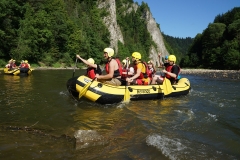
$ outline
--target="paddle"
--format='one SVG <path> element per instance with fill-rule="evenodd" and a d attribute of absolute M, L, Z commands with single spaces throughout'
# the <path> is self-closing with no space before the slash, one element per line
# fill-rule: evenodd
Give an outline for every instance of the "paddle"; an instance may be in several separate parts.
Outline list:
<path fill-rule="evenodd" d="M 172 87 L 171 83 L 169 79 L 165 77 L 164 81 L 163 82 L 164 95 L 167 95 L 171 93 L 172 91 Z"/>
<path fill-rule="evenodd" d="M 76 65 L 77 63 L 77 57 L 75 63 L 73 74 L 72 78 L 73 77 L 74 77 Z"/>
<path fill-rule="evenodd" d="M 80 92 L 79 95 L 79 99 L 84 95 L 85 95 L 88 89 L 93 82 L 96 78 L 96 76 L 93 80 L 92 78 L 92 81 L 88 82 L 83 88 Z"/>
<path fill-rule="evenodd" d="M 124 98 L 124 102 L 129 102 L 130 100 L 130 94 L 127 86 L 128 82 L 126 80 L 125 91 Z M 128 61 L 126 58 L 127 72 L 127 78 L 128 76 Z"/>

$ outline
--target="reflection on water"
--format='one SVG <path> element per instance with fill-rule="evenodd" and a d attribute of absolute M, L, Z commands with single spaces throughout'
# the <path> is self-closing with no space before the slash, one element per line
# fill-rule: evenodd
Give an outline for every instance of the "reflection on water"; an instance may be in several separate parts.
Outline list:
<path fill-rule="evenodd" d="M 16 76 L 7 75 L 3 75 L 3 79 L 6 81 L 3 83 L 6 90 L 4 90 L 6 91 L 1 93 L 4 94 L 4 99 L 7 105 L 14 107 L 13 105 L 15 105 L 15 107 L 20 107 L 16 105 L 15 102 L 24 102 L 25 98 L 29 95 L 29 90 L 30 92 L 33 88 L 32 89 L 31 78 L 32 80 L 31 76 L 24 77 Z"/>
<path fill-rule="evenodd" d="M 83 99 L 77 101 L 70 96 L 66 88 L 66 82 L 72 75 L 72 70 L 61 70 L 41 71 L 35 70 L 31 76 L 24 77 L 0 75 L 0 126 L 0 159 L 17 159 L 57 159 L 103 159 L 107 160 L 118 159 L 201 159 L 239 159 L 240 127 L 239 117 L 240 113 L 239 106 L 240 101 L 238 91 L 240 88 L 240 81 L 215 80 L 202 77 L 188 75 L 192 86 L 191 92 L 186 96 L 150 101 L 132 101 L 126 104 L 102 105 L 96 104 Z M 75 76 L 84 72 L 76 70 Z"/>

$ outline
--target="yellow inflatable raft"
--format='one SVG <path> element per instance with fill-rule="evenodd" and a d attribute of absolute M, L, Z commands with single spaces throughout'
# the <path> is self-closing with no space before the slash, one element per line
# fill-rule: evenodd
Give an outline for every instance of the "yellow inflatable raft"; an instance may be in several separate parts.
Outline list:
<path fill-rule="evenodd" d="M 85 76 L 79 76 L 81 77 L 76 77 L 72 78 L 67 81 L 67 88 L 70 93 L 75 97 L 79 97 L 80 96 L 81 92 L 85 92 L 81 95 L 94 102 L 102 104 L 109 104 L 118 103 L 123 101 L 126 95 L 126 93 L 128 93 L 129 99 L 130 101 L 139 100 L 147 100 L 162 99 L 165 97 L 172 97 L 189 94 L 190 88 L 190 83 L 188 79 L 186 78 L 181 78 L 176 85 L 171 85 L 169 80 L 165 78 L 165 82 L 161 85 L 141 85 L 119 86 L 114 86 L 98 82 L 99 81 L 93 81 L 89 78 Z"/>
<path fill-rule="evenodd" d="M 33 69 L 29 68 L 31 69 L 27 68 L 18 68 L 11 70 L 8 68 L 4 68 L 4 74 L 13 75 L 17 76 L 20 75 L 30 75 L 31 74 Z"/>

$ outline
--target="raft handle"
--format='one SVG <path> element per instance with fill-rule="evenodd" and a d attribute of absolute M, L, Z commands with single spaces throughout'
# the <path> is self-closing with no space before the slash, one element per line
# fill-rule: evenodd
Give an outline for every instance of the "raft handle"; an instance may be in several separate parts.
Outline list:
<path fill-rule="evenodd" d="M 155 92 L 156 91 L 156 87 L 154 86 L 152 86 L 152 88 Z"/>
<path fill-rule="evenodd" d="M 102 88 L 102 84 L 100 83 L 99 83 L 96 85 L 100 88 Z"/>
<path fill-rule="evenodd" d="M 175 90 L 176 90 L 176 87 L 174 86 L 171 87 Z"/>
<path fill-rule="evenodd" d="M 130 87 L 127 87 L 130 92 L 132 92 L 134 90 Z"/>

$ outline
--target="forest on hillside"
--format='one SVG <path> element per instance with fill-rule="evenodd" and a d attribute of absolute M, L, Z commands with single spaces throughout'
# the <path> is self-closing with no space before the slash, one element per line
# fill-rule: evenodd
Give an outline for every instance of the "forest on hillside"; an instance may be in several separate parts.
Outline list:
<path fill-rule="evenodd" d="M 104 2 L 104 0 L 23 0 L 0 0 L 0 44 L 0 66 L 4 66 L 9 59 L 13 58 L 19 62 L 26 59 L 35 66 L 67 67 L 74 64 L 76 54 L 80 54 L 85 59 L 91 57 L 95 59 L 96 63 L 103 64 L 103 49 L 110 46 L 110 34 L 108 29 L 102 19 L 109 14 L 105 9 L 98 8 L 98 3 Z M 239 8 L 235 8 L 230 11 L 221 15 L 217 15 L 213 23 L 210 23 L 207 29 L 201 34 L 196 35 L 194 39 L 189 37 L 183 38 L 173 37 L 163 34 L 165 45 L 169 53 L 177 56 L 177 62 L 181 67 L 200 68 L 233 69 L 239 69 L 240 59 L 239 46 L 240 38 L 240 15 Z M 117 21 L 123 35 L 124 43 L 118 42 L 118 51 L 115 55 L 121 59 L 131 55 L 132 52 L 138 51 L 142 54 L 143 60 L 148 61 L 150 46 L 157 47 L 148 31 L 145 18 L 146 12 L 150 10 L 147 3 L 142 2 L 136 11 L 128 9 L 134 4 L 133 0 L 116 0 L 116 9 Z M 160 23 L 158 25 L 160 30 Z"/>
<path fill-rule="evenodd" d="M 0 65 L 4 65 L 11 58 L 16 59 L 19 63 L 22 59 L 26 59 L 33 64 L 58 67 L 61 66 L 70 66 L 75 60 L 75 55 L 79 54 L 86 59 L 90 57 L 94 58 L 97 63 L 103 63 L 103 49 L 110 46 L 110 34 L 107 28 L 103 22 L 103 17 L 109 14 L 106 10 L 98 8 L 98 0 L 41 0 L 37 1 L 33 0 L 2 0 L 0 3 L 1 14 L 0 15 L 0 44 Z M 148 58 L 150 46 L 155 45 L 151 38 L 150 34 L 146 28 L 146 23 L 142 17 L 149 8 L 145 3 L 138 7 L 137 11 L 123 12 L 134 2 L 131 0 L 116 0 L 117 12 L 117 20 L 124 37 L 125 44 L 119 42 L 118 46 L 119 50 L 115 55 L 121 58 L 131 55 L 132 52 L 139 51 L 144 59 Z"/>
<path fill-rule="evenodd" d="M 192 45 L 194 39 L 190 37 L 183 38 L 168 36 L 170 35 L 164 35 L 166 34 L 162 33 L 164 38 L 164 43 L 169 53 L 169 54 L 173 54 L 176 55 L 177 59 L 177 60 L 178 65 L 181 61 L 183 57 L 184 58 L 187 55 L 189 47 Z"/>
<path fill-rule="evenodd" d="M 231 10 L 223 14 L 216 16 L 213 22 L 208 25 L 208 27 L 204 30 L 202 34 L 198 34 L 196 35 L 192 44 L 189 48 L 187 55 L 181 61 L 180 65 L 184 67 L 197 68 L 222 69 L 240 70 L 240 7 L 236 7 Z"/>

